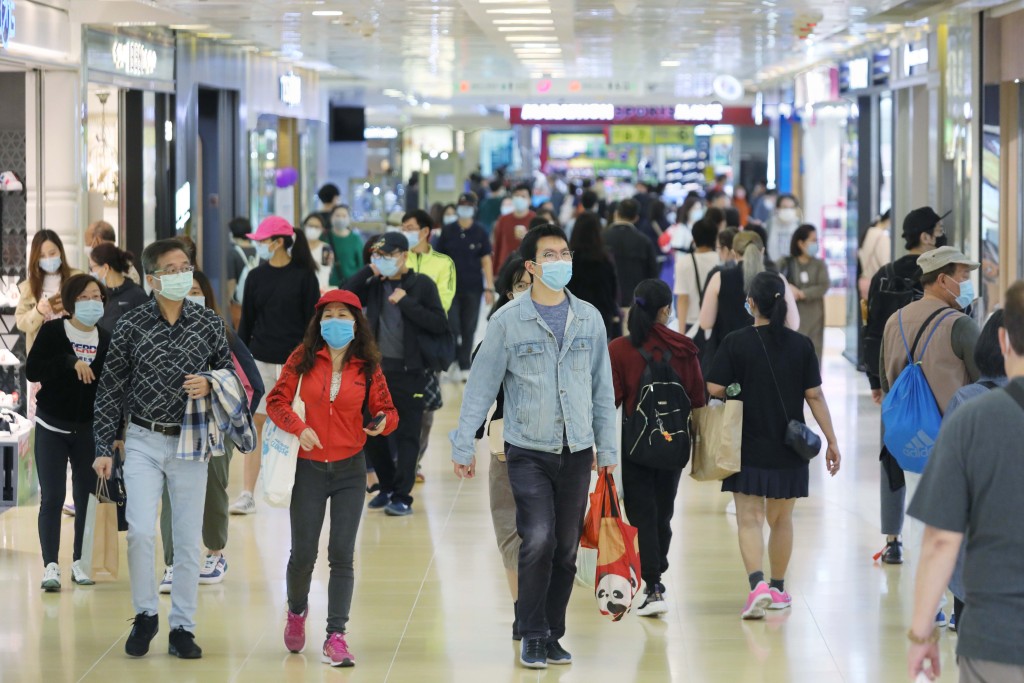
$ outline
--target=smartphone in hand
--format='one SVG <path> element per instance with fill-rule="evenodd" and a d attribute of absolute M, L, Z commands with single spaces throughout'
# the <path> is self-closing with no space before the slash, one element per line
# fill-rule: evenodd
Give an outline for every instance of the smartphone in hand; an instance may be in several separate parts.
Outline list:
<path fill-rule="evenodd" d="M 365 429 L 369 431 L 376 431 L 384 421 L 386 416 L 383 414 L 381 414 L 372 419 L 370 422 L 365 425 Z"/>

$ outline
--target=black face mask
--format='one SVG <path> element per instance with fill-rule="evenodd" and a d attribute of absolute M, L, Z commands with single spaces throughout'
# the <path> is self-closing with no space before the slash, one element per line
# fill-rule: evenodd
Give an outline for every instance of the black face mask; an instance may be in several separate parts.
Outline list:
<path fill-rule="evenodd" d="M 936 248 L 940 248 L 948 245 L 948 236 L 944 234 L 934 239 Z"/>

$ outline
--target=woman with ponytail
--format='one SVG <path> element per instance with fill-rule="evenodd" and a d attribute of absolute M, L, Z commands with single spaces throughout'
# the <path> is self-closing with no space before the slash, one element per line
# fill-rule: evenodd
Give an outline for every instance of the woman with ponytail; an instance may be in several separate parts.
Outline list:
<path fill-rule="evenodd" d="M 642 280 L 636 288 L 628 317 L 628 336 L 614 340 L 609 347 L 616 404 L 623 407 L 624 417 L 629 418 L 636 409 L 646 363 L 641 350 L 657 362 L 670 355 L 669 365 L 679 379 L 689 400 L 689 409 L 695 409 L 705 404 L 704 382 L 697 355 L 697 347 L 689 338 L 667 327 L 673 303 L 672 291 L 666 283 L 657 279 Z M 645 583 L 645 599 L 638 611 L 639 616 L 656 616 L 669 611 L 664 599 L 665 587 L 660 581 L 668 566 L 668 552 L 672 534 L 670 526 L 682 469 L 656 469 L 631 461 L 623 448 L 622 471 L 626 511 L 631 523 L 638 527 L 641 564 L 641 576 Z M 679 449 L 686 449 L 686 444 L 680 440 Z"/>
<path fill-rule="evenodd" d="M 98 323 L 99 327 L 111 333 L 120 317 L 129 311 L 147 301 L 148 297 L 140 285 L 130 279 L 129 274 L 132 270 L 135 259 L 131 253 L 121 250 L 114 243 L 102 242 L 91 250 L 89 257 L 89 265 L 92 276 L 107 288 L 107 297 L 103 316 Z"/>
<path fill-rule="evenodd" d="M 744 230 L 735 235 L 731 253 L 737 265 L 730 267 L 725 267 L 713 273 L 708 281 L 699 317 L 700 327 L 710 335 L 701 361 L 706 372 L 709 368 L 716 353 L 726 336 L 735 331 L 754 324 L 751 315 L 745 310 L 744 303 L 754 279 L 765 271 L 764 258 L 765 247 L 762 239 L 753 231 Z M 794 296 L 780 276 L 775 275 L 783 289 L 787 312 L 786 325 L 791 329 L 798 329 L 800 322 Z"/>
<path fill-rule="evenodd" d="M 833 476 L 839 471 L 840 455 L 829 411 L 822 391 L 818 360 L 810 339 L 786 327 L 790 306 L 785 298 L 786 284 L 777 274 L 760 273 L 752 280 L 744 306 L 754 320 L 753 327 L 736 331 L 725 337 L 706 379 L 710 396 L 724 399 L 728 385 L 739 385 L 738 399 L 744 402 L 740 472 L 724 480 L 721 489 L 734 495 L 741 553 L 750 584 L 750 593 L 741 614 L 743 619 L 763 619 L 766 609 L 784 609 L 792 605 L 790 597 L 783 584 L 794 544 L 792 516 L 795 500 L 808 495 L 809 463 L 784 443 L 789 420 L 803 422 L 805 400 L 827 441 L 826 470 Z M 766 519 L 769 525 L 770 584 L 765 582 L 763 526 Z"/>

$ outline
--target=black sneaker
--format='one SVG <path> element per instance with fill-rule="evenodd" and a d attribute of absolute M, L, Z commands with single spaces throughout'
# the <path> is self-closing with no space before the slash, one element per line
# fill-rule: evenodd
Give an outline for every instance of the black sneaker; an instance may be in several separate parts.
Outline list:
<path fill-rule="evenodd" d="M 903 563 L 902 541 L 896 540 L 894 541 L 887 542 L 886 546 L 881 555 L 881 561 L 886 564 L 898 565 Z"/>
<path fill-rule="evenodd" d="M 514 619 L 512 627 L 512 639 L 517 642 L 522 640 L 522 636 L 520 632 L 519 626 L 518 615 L 518 602 L 514 602 Z"/>
<path fill-rule="evenodd" d="M 158 616 L 139 613 L 134 619 L 134 624 L 125 645 L 125 651 L 129 656 L 136 657 L 142 657 L 148 653 L 151 640 L 154 638 L 158 631 Z"/>
<path fill-rule="evenodd" d="M 194 634 L 188 631 L 183 627 L 179 627 L 171 631 L 169 638 L 169 654 L 176 656 L 182 659 L 198 659 L 202 657 L 202 650 L 195 642 Z"/>
<path fill-rule="evenodd" d="M 544 638 L 522 639 L 520 661 L 524 667 L 532 669 L 546 669 L 548 660 L 548 650 Z"/>
<path fill-rule="evenodd" d="M 572 655 L 562 647 L 558 641 L 552 641 L 547 643 L 546 647 L 547 663 L 555 665 L 566 665 L 572 663 Z"/>

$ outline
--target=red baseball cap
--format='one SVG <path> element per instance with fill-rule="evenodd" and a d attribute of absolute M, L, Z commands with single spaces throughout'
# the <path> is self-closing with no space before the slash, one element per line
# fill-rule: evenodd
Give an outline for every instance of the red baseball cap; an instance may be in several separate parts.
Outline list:
<path fill-rule="evenodd" d="M 320 299 L 316 305 L 316 309 L 320 309 L 331 303 L 342 303 L 359 309 L 363 308 L 360 300 L 357 295 L 350 291 L 342 289 L 337 289 L 326 292 Z"/>
<path fill-rule="evenodd" d="M 260 241 L 276 237 L 289 236 L 294 236 L 294 228 L 288 221 L 281 217 L 277 216 L 269 216 L 262 221 L 255 232 L 245 235 L 250 239 L 254 241 Z"/>

